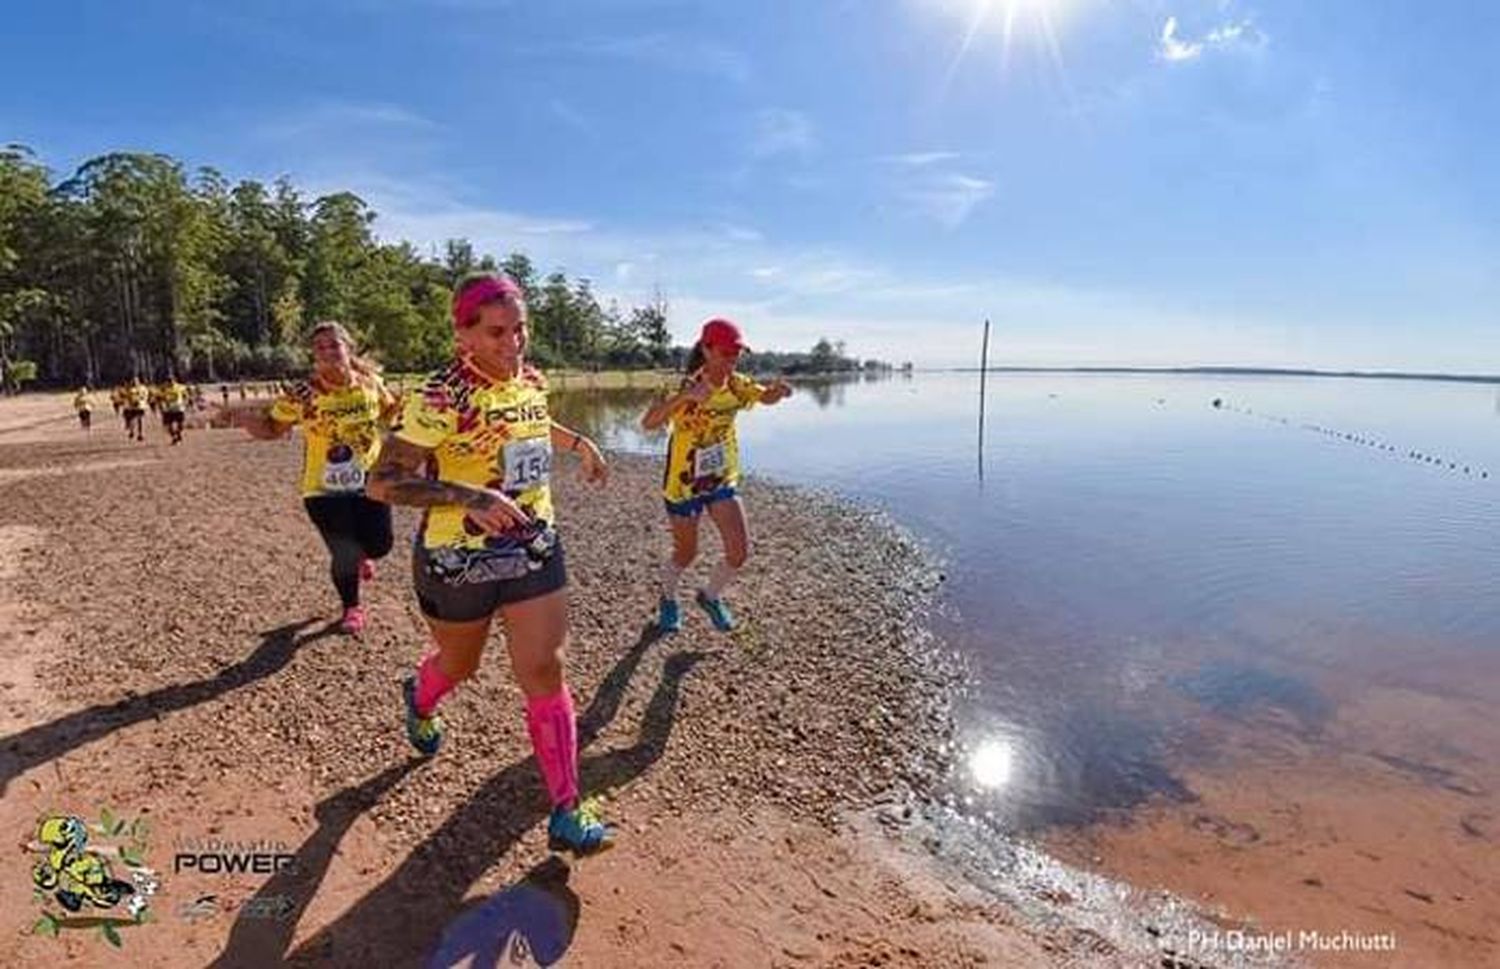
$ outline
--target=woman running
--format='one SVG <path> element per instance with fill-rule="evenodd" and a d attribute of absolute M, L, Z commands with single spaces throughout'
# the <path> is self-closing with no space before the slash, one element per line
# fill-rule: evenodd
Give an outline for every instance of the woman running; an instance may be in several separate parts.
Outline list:
<path fill-rule="evenodd" d="M 143 431 L 144 415 L 151 397 L 151 391 L 136 377 L 124 389 L 122 415 L 126 424 L 127 437 L 140 441 L 144 440 Z"/>
<path fill-rule="evenodd" d="M 563 665 L 568 623 L 564 552 L 556 531 L 549 481 L 554 449 L 578 453 L 584 479 L 602 484 L 608 475 L 604 459 L 592 441 L 550 419 L 545 376 L 525 363 L 527 316 L 521 288 L 506 276 L 484 274 L 465 279 L 454 296 L 453 312 L 457 359 L 408 398 L 400 424 L 389 437 L 371 481 L 370 494 L 384 501 L 426 509 L 413 551 L 414 589 L 436 644 L 403 685 L 408 739 L 422 755 L 437 753 L 444 731 L 436 712 L 440 699 L 476 671 L 496 614 L 502 619 L 513 672 L 525 698 L 525 722 L 552 805 L 547 829 L 552 849 L 587 854 L 609 846 L 612 837 L 591 803 L 580 800 L 576 716 Z"/>
<path fill-rule="evenodd" d="M 163 426 L 170 436 L 172 446 L 182 443 L 189 389 L 176 380 L 175 375 L 169 374 L 166 382 L 159 389 L 159 398 L 161 402 L 161 411 Z"/>
<path fill-rule="evenodd" d="M 719 631 L 732 631 L 736 621 L 721 595 L 748 558 L 748 529 L 744 509 L 735 491 L 740 477 L 735 418 L 738 412 L 759 403 L 772 405 L 791 395 L 791 387 L 781 378 L 766 386 L 734 371 L 739 355 L 746 349 L 740 331 L 731 321 L 716 318 L 706 321 L 685 368 L 689 375 L 678 392 L 656 403 L 643 415 L 642 426 L 649 431 L 671 422 L 663 497 L 673 537 L 673 551 L 662 570 L 658 625 L 663 633 L 677 632 L 682 626 L 677 594 L 680 577 L 697 555 L 699 517 L 706 510 L 719 531 L 726 556 L 713 568 L 708 584 L 697 592 L 696 601 Z"/>
<path fill-rule="evenodd" d="M 78 390 L 73 402 L 80 422 L 80 427 L 86 431 L 91 430 L 91 413 L 93 406 L 91 392 L 86 384 Z"/>
<path fill-rule="evenodd" d="M 321 535 L 331 555 L 331 576 L 343 608 L 341 629 L 355 636 L 365 627 L 366 615 L 360 603 L 360 582 L 374 578 L 374 561 L 386 556 L 393 544 L 390 507 L 365 495 L 366 477 L 381 451 L 381 425 L 395 416 L 395 403 L 373 364 L 356 354 L 352 337 L 340 323 L 328 321 L 317 324 L 309 335 L 315 367 L 311 378 L 294 384 L 269 404 L 227 411 L 229 419 L 256 438 L 269 440 L 283 437 L 300 424 L 305 441 L 301 490 L 306 511 Z"/>

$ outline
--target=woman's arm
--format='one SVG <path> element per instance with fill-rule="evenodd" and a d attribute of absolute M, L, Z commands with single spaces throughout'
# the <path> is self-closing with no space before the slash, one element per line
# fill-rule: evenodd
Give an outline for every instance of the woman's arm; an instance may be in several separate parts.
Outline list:
<path fill-rule="evenodd" d="M 644 430 L 655 430 L 665 424 L 679 407 L 690 402 L 700 403 L 708 397 L 712 389 L 702 380 L 700 371 L 691 377 L 682 390 L 675 394 L 666 397 L 653 404 L 642 417 L 641 424 Z"/>
<path fill-rule="evenodd" d="M 230 425 L 242 428 L 251 436 L 260 440 L 275 440 L 286 436 L 294 425 L 276 420 L 270 416 L 270 404 L 261 404 L 250 408 L 241 407 L 237 408 L 222 405 L 217 409 L 228 416 Z"/>
<path fill-rule="evenodd" d="M 778 378 L 766 385 L 764 391 L 759 402 L 768 405 L 774 405 L 792 394 L 792 387 L 784 378 Z"/>
<path fill-rule="evenodd" d="M 388 433 L 377 462 L 367 479 L 366 493 L 370 498 L 390 504 L 424 508 L 456 505 L 466 509 L 471 519 L 492 533 L 502 533 L 529 522 L 529 516 L 504 494 L 483 488 L 431 479 L 423 473 L 430 451 Z"/>
<path fill-rule="evenodd" d="M 582 472 L 585 480 L 602 483 L 607 479 L 607 466 L 602 454 L 596 444 L 589 438 L 553 420 L 550 430 L 550 438 L 553 449 L 578 453 L 582 462 Z"/>

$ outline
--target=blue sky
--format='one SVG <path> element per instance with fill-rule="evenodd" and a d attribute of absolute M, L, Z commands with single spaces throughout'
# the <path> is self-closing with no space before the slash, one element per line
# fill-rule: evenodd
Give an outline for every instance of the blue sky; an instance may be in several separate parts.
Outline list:
<path fill-rule="evenodd" d="M 236 178 L 288 175 L 311 192 L 353 189 L 379 210 L 378 232 L 429 247 L 458 234 L 499 255 L 517 248 L 628 303 L 663 290 L 680 340 L 710 313 L 736 316 L 757 346 L 803 348 L 825 334 L 857 354 L 937 366 L 973 363 L 985 315 L 996 324 L 992 361 L 1022 364 L 1244 364 L 1500 371 L 1500 67 L 1500 4 L 1204 0 L 533 0 L 332 0 L 233 2 L 26 0 L 8 5 L 0 38 L 0 140 L 28 143 L 59 173 L 109 149 L 156 149 Z"/>

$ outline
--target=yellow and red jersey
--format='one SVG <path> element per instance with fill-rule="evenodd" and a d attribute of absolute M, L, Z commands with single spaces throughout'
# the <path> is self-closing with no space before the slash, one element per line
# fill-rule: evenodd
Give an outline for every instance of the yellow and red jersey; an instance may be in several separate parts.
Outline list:
<path fill-rule="evenodd" d="M 701 403 L 687 402 L 678 406 L 670 415 L 670 434 L 663 494 L 667 501 L 677 503 L 738 484 L 740 469 L 735 418 L 740 411 L 751 408 L 762 399 L 768 388 L 745 375 L 732 372 L 725 384 L 717 388 Z"/>
<path fill-rule="evenodd" d="M 471 362 L 461 360 L 431 375 L 420 389 L 409 394 L 395 436 L 431 452 L 427 474 L 435 480 L 502 491 L 530 515 L 538 529 L 547 530 L 555 523 L 550 481 L 552 458 L 550 416 L 545 375 L 527 366 L 514 379 L 488 375 Z M 427 508 L 419 534 L 426 548 L 504 549 L 524 544 L 528 536 L 487 536 L 460 505 Z"/>
<path fill-rule="evenodd" d="M 304 458 L 300 487 L 303 497 L 362 492 L 369 472 L 379 455 L 382 431 L 381 419 L 394 408 L 394 400 L 378 376 L 356 373 L 347 385 L 324 384 L 315 377 L 292 384 L 271 403 L 268 416 L 279 423 L 300 426 L 304 439 Z"/>

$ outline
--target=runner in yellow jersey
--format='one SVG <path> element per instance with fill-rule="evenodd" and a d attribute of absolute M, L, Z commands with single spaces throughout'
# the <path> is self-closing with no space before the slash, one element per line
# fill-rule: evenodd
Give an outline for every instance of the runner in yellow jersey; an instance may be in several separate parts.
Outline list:
<path fill-rule="evenodd" d="M 508 277 L 485 274 L 466 279 L 454 297 L 456 359 L 409 396 L 400 422 L 389 437 L 371 480 L 371 494 L 390 503 L 425 508 L 413 555 L 415 591 L 436 645 L 403 686 L 408 738 L 417 750 L 429 756 L 438 752 L 444 732 L 436 713 L 440 699 L 476 670 L 496 614 L 502 619 L 514 675 L 524 695 L 527 727 L 552 805 L 547 828 L 551 847 L 586 854 L 608 847 L 612 836 L 589 802 L 580 800 L 576 717 L 563 666 L 568 624 L 564 554 L 557 533 L 549 481 L 554 450 L 578 453 L 586 479 L 602 483 L 608 475 L 604 459 L 592 441 L 550 419 L 545 376 L 526 364 L 527 318 L 522 290 Z"/>
<path fill-rule="evenodd" d="M 83 385 L 76 394 L 73 403 L 78 416 L 81 428 L 87 431 L 91 429 L 91 414 L 93 407 L 92 395 L 87 385 Z"/>
<path fill-rule="evenodd" d="M 677 632 L 682 625 L 677 593 L 680 577 L 697 555 L 699 517 L 706 510 L 718 529 L 726 557 L 713 568 L 708 584 L 697 592 L 696 600 L 719 631 L 733 630 L 736 621 L 721 595 L 748 558 L 748 527 L 742 505 L 736 493 L 740 472 L 735 420 L 738 413 L 759 404 L 775 404 L 791 394 L 791 387 L 780 378 L 767 386 L 734 371 L 739 357 L 746 348 L 737 325 L 721 318 L 706 321 L 686 367 L 689 375 L 679 392 L 655 403 L 642 417 L 642 426 L 650 431 L 671 423 L 663 493 L 673 538 L 673 552 L 663 567 L 657 626 L 665 633 Z"/>
<path fill-rule="evenodd" d="M 182 443 L 189 392 L 187 387 L 176 380 L 175 376 L 169 374 L 167 381 L 156 390 L 160 401 L 163 426 L 170 436 L 172 446 Z"/>
<path fill-rule="evenodd" d="M 308 515 L 320 533 L 331 555 L 331 576 L 343 608 L 341 626 L 346 633 L 357 634 L 363 631 L 367 617 L 360 603 L 360 583 L 374 578 L 374 562 L 389 553 L 393 542 L 390 506 L 366 496 L 366 477 L 380 453 L 382 426 L 396 416 L 395 400 L 384 385 L 374 365 L 356 354 L 352 337 L 340 323 L 329 321 L 317 324 L 310 336 L 315 368 L 310 379 L 289 384 L 271 403 L 224 411 L 231 420 L 259 439 L 277 439 L 300 425 L 304 440 L 300 488 Z"/>
<path fill-rule="evenodd" d="M 122 416 L 124 418 L 128 437 L 140 441 L 144 440 L 143 432 L 144 416 L 151 397 L 151 390 L 137 378 L 133 378 L 131 382 L 124 388 Z"/>

